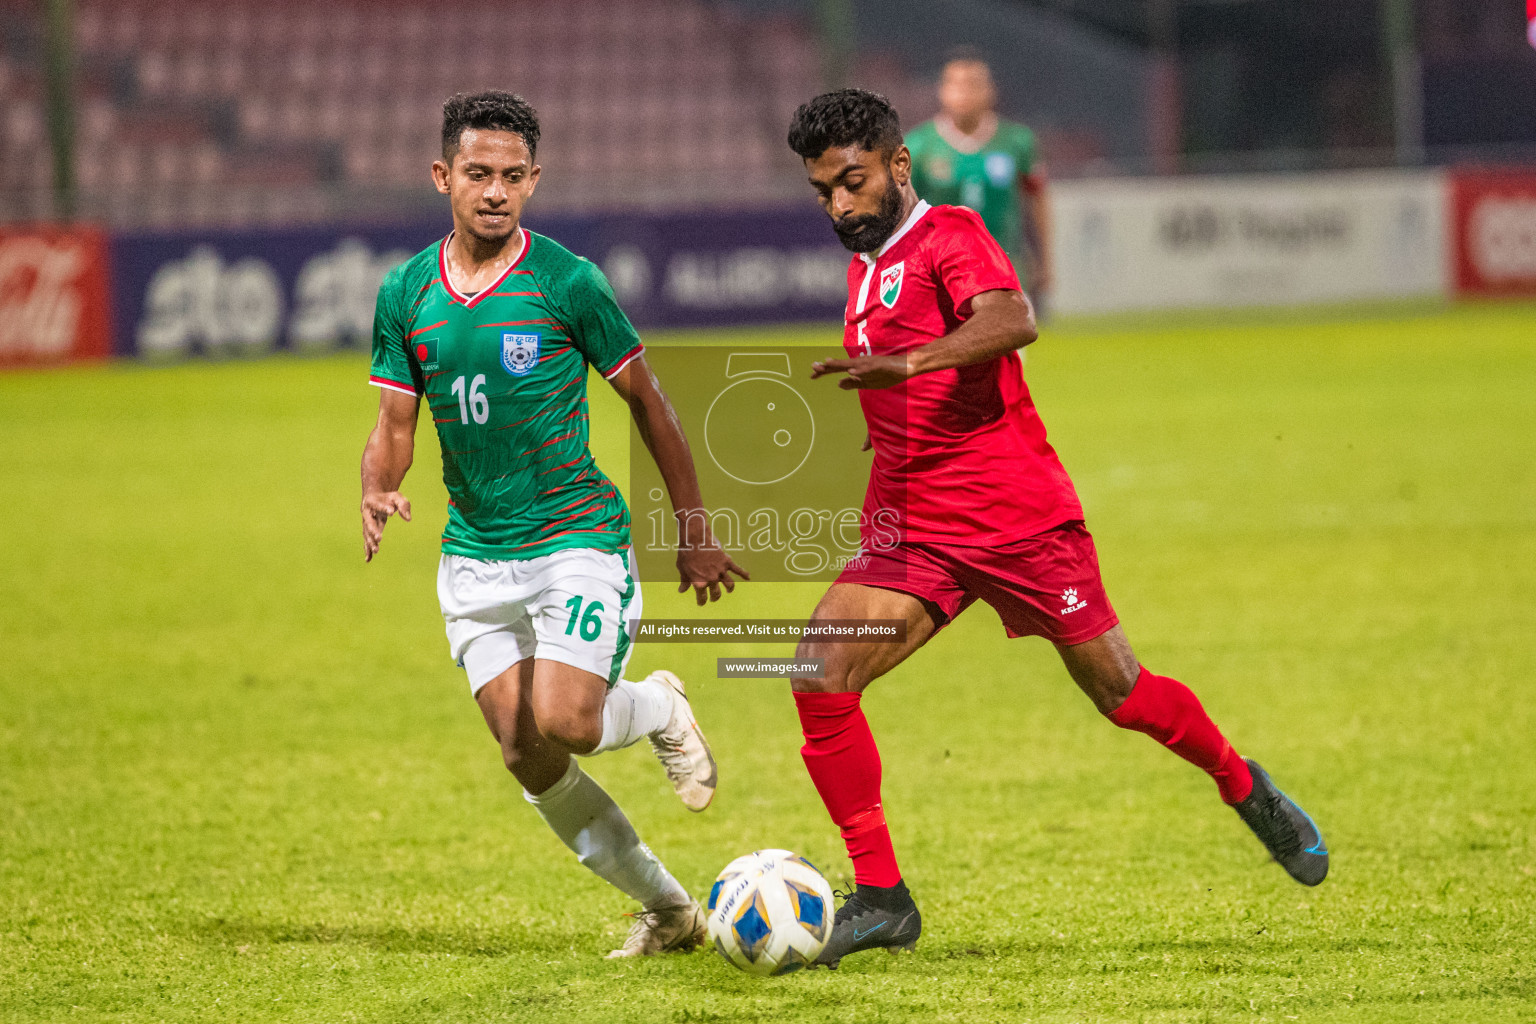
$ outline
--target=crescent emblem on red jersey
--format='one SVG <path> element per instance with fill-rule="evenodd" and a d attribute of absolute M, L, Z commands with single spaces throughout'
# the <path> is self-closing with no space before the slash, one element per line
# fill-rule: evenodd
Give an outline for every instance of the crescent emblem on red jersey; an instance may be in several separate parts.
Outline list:
<path fill-rule="evenodd" d="M 900 294 L 904 273 L 904 261 L 897 263 L 881 272 L 879 280 L 879 299 L 888 308 L 893 308 Z"/>

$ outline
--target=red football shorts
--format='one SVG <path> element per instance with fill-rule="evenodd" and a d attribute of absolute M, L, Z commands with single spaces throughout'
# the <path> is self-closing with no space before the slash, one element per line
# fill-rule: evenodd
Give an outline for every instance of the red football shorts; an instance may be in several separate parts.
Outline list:
<path fill-rule="evenodd" d="M 1119 623 L 1103 587 L 1093 539 L 1080 520 L 1008 544 L 989 546 L 966 546 L 904 541 L 889 549 L 867 553 L 850 561 L 835 581 L 884 588 L 906 593 L 937 606 L 942 616 L 941 627 L 979 598 L 997 611 L 1010 637 L 1041 636 L 1056 644 L 1069 645 L 1092 640 Z"/>

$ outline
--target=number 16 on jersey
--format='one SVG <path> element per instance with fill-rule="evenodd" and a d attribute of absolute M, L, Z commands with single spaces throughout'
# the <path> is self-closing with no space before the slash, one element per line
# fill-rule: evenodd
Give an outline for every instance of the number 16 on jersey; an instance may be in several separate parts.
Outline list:
<path fill-rule="evenodd" d="M 461 423 L 469 425 L 472 417 L 475 424 L 485 424 L 489 417 L 489 402 L 487 396 L 480 390 L 486 383 L 486 375 L 478 374 L 470 381 L 466 395 L 465 377 L 461 376 L 455 379 L 451 386 L 451 390 L 458 400 L 461 416 Z"/>

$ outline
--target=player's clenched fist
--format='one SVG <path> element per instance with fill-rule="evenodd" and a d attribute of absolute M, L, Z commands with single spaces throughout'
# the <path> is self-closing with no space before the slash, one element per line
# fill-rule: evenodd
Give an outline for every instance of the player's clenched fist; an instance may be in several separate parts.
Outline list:
<path fill-rule="evenodd" d="M 391 514 L 399 514 L 404 521 L 411 521 L 411 508 L 409 500 L 397 491 L 366 493 L 361 504 L 362 523 L 365 542 L 365 561 L 370 561 L 379 548 L 384 527 Z"/>

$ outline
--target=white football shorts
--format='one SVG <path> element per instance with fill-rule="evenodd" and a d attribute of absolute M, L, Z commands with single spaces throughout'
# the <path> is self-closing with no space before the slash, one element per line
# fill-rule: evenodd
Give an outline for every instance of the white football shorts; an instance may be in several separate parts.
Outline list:
<path fill-rule="evenodd" d="M 437 587 L 452 658 L 467 671 L 472 694 L 513 665 L 530 657 L 565 663 L 605 678 L 611 688 L 621 677 L 630 656 L 633 624 L 641 618 L 642 600 L 632 550 L 614 553 L 575 547 L 525 560 L 484 560 L 449 554 L 441 556 Z"/>

